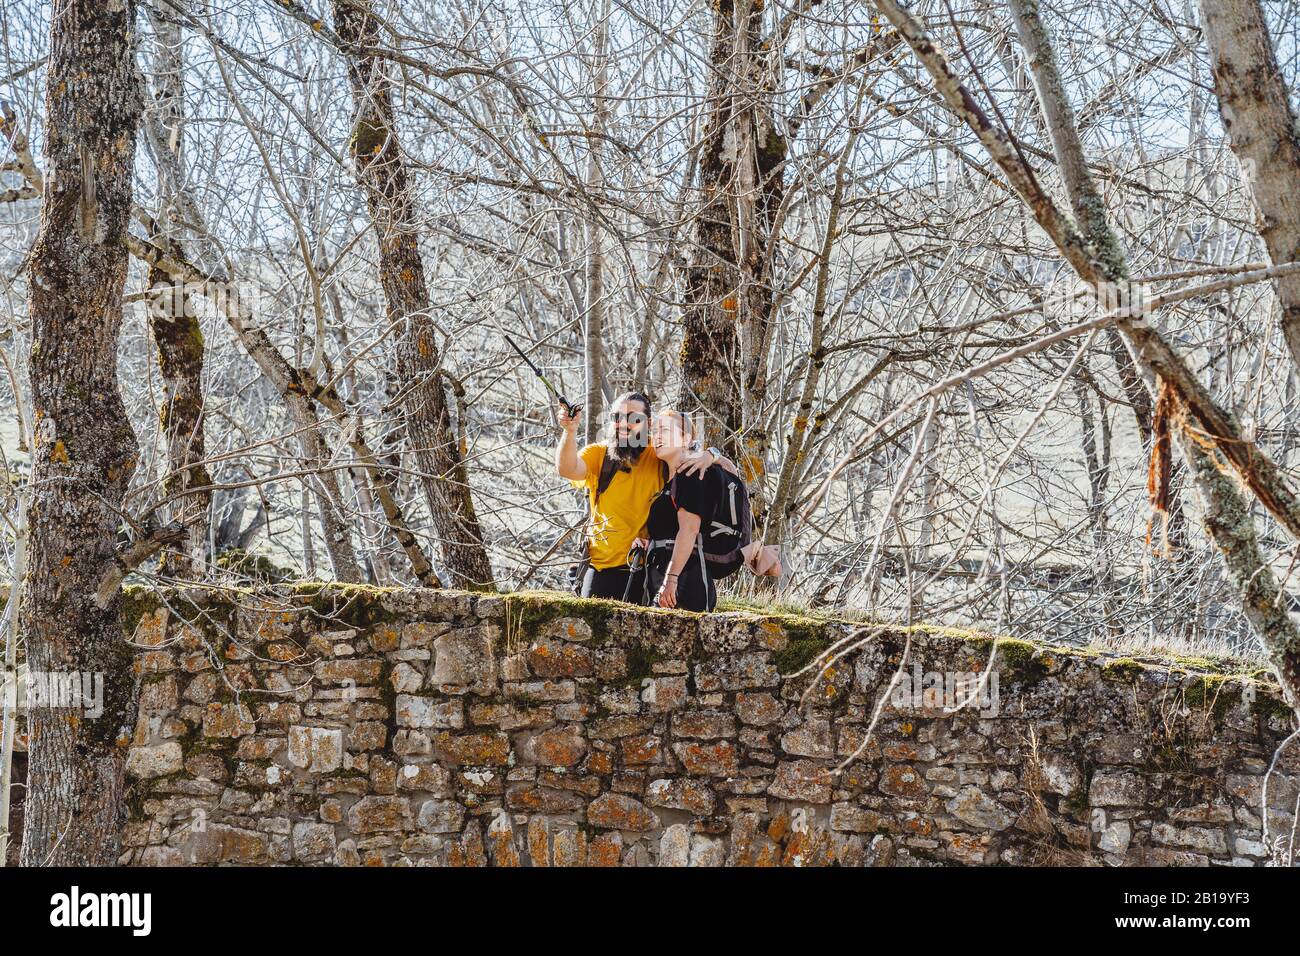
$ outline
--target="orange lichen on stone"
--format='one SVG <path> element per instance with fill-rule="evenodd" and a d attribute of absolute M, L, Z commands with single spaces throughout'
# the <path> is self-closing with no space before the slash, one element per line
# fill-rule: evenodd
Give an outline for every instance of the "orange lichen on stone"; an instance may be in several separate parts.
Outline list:
<path fill-rule="evenodd" d="M 587 865 L 595 867 L 617 867 L 620 863 L 623 843 L 621 836 L 617 831 L 600 835 L 592 841 L 588 855 Z"/>
<path fill-rule="evenodd" d="M 477 766 L 503 766 L 508 763 L 510 748 L 509 738 L 502 734 L 491 734 L 483 733 L 454 736 L 449 733 L 440 733 L 433 741 L 433 748 L 435 755 L 449 763 L 460 765 Z"/>
<path fill-rule="evenodd" d="M 648 831 L 656 828 L 660 822 L 658 816 L 632 797 L 623 794 L 607 793 L 598 797 L 587 807 L 587 823 L 601 828 L 634 831 Z"/>
<path fill-rule="evenodd" d="M 774 816 L 768 827 L 767 833 L 768 837 L 774 841 L 779 842 L 783 841 L 789 830 L 790 821 L 788 815 L 783 812 Z"/>
<path fill-rule="evenodd" d="M 531 865 L 535 867 L 550 867 L 550 843 L 548 822 L 544 816 L 534 816 L 529 822 L 527 832 L 527 840 Z"/>
<path fill-rule="evenodd" d="M 489 843 L 492 862 L 495 867 L 519 867 L 521 863 L 520 857 L 514 843 L 513 832 L 508 825 L 499 829 L 494 825 L 489 832 Z"/>
<path fill-rule="evenodd" d="M 574 829 L 561 829 L 554 834 L 552 846 L 554 866 L 559 867 L 578 867 L 586 865 L 587 857 L 587 840 L 586 835 L 583 831 Z"/>

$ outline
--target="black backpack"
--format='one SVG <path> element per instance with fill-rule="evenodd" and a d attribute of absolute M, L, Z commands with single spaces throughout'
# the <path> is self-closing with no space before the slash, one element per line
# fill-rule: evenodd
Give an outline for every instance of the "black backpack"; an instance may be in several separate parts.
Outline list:
<path fill-rule="evenodd" d="M 708 527 L 701 527 L 698 545 L 711 579 L 718 580 L 728 577 L 744 566 L 745 560 L 742 550 L 752 542 L 752 512 L 747 488 L 741 478 L 715 463 L 705 473 L 715 500 L 714 516 Z M 676 505 L 675 487 L 676 474 L 668 483 L 668 491 Z"/>

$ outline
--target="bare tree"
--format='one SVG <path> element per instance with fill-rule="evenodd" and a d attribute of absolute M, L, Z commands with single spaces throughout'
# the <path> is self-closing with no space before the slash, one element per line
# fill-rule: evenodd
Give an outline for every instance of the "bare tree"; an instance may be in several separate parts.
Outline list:
<path fill-rule="evenodd" d="M 205 456 L 204 399 L 202 384 L 205 339 L 190 295 L 162 269 L 152 268 L 147 278 L 150 287 L 158 291 L 150 307 L 151 325 L 164 387 L 160 419 L 167 455 L 166 494 L 176 497 L 176 518 L 189 528 L 186 547 L 164 553 L 161 571 L 180 576 L 195 575 L 194 557 L 201 559 L 208 540 L 208 516 L 211 478 L 202 463 Z M 145 137 L 157 157 L 168 156 L 158 163 L 160 207 L 154 218 L 159 230 L 151 239 L 166 250 L 183 220 L 176 194 L 185 189 L 183 152 L 185 108 L 183 38 L 179 23 L 151 5 L 147 8 L 153 32 L 154 62 L 152 137 Z"/>
<path fill-rule="evenodd" d="M 449 572 L 457 583 L 474 588 L 493 588 L 492 572 L 453 426 L 435 333 L 412 205 L 384 61 L 369 51 L 380 39 L 380 25 L 364 3 L 340 2 L 333 4 L 336 33 L 353 52 L 348 66 L 356 114 L 351 144 L 361 186 L 365 191 L 379 247 L 379 269 L 390 321 L 400 329 L 397 350 L 397 369 L 406 433 L 419 462 L 430 514 L 438 529 Z"/>
<path fill-rule="evenodd" d="M 1221 2 L 1195 22 L 1195 3 L 1076 0 L 1021 8 L 1021 24 L 996 0 L 863 5 L 853 0 L 621 3 L 532 0 L 374 0 L 336 4 L 151 1 L 139 60 L 148 82 L 123 311 L 116 357 L 139 454 L 122 503 L 121 563 L 99 583 L 168 582 L 179 567 L 150 521 L 197 518 L 199 496 L 211 493 L 209 547 L 240 546 L 196 580 L 272 586 L 299 575 L 438 587 L 444 569 L 456 583 L 559 586 L 570 561 L 579 506 L 549 469 L 553 401 L 502 342 L 507 329 L 561 389 L 596 406 L 626 383 L 704 414 L 715 443 L 732 444 L 788 572 L 774 590 L 782 602 L 1150 653 L 1225 653 L 1287 665 L 1297 577 L 1296 418 L 1300 393 L 1284 317 L 1295 275 L 1287 90 L 1299 65 L 1289 24 L 1270 7 Z M 6 77 L 0 188 L 0 441 L 12 490 L 35 495 L 23 409 L 34 404 L 18 378 L 35 339 L 27 270 L 46 184 L 34 156 L 48 139 L 38 104 L 49 85 L 46 25 L 31 3 L 0 7 L 0 76 Z M 160 281 L 191 286 L 184 310 L 202 339 L 203 377 L 173 375 L 148 306 Z M 198 395 L 202 427 L 173 425 L 179 398 Z M 1123 309 L 1098 291 L 1142 288 L 1149 308 Z M 18 562 L 20 533 L 0 533 L 0 567 Z M 758 599 L 740 574 L 724 584 L 724 597 Z M 20 529 L 16 498 L 0 496 L 0 514 Z"/>
<path fill-rule="evenodd" d="M 1237 485 L 1224 474 L 1226 463 L 1214 447 L 1208 447 L 1195 425 L 1176 409 L 1171 411 L 1177 422 L 1163 426 L 1176 428 L 1179 444 L 1203 500 L 1207 529 L 1224 557 L 1225 563 L 1242 595 L 1242 608 L 1251 620 L 1291 703 L 1300 711 L 1300 630 L 1280 602 L 1278 582 L 1258 546 L 1248 502 Z M 1106 207 L 1089 174 L 1074 118 L 1047 31 L 1031 0 L 1009 0 L 1020 38 L 1028 56 L 1046 123 L 1050 132 L 1061 173 L 1076 218 L 1095 249 L 1104 250 L 1105 279 L 1118 289 L 1131 282 L 1126 254 L 1108 222 Z M 1137 352 L 1137 365 L 1143 369 L 1145 356 Z M 1158 381 L 1153 369 L 1147 369 L 1150 380 Z M 1167 484 L 1167 474 L 1156 481 Z"/>
<path fill-rule="evenodd" d="M 1151 387 L 1159 380 L 1176 395 L 1181 415 L 1181 445 L 1206 500 L 1207 524 L 1243 594 L 1244 605 L 1291 703 L 1300 709 L 1300 632 L 1276 600 L 1277 586 L 1256 545 L 1247 503 L 1235 484 L 1223 477 L 1215 462 L 1232 463 L 1245 474 L 1252 460 L 1267 459 L 1252 443 L 1243 440 L 1236 422 L 1213 399 L 1134 304 L 1126 302 L 1112 316 L 1141 365 Z M 1033 68 L 1040 102 L 1075 215 L 1073 221 L 1063 215 L 1038 184 L 1021 155 L 959 81 L 920 23 L 890 0 L 879 0 L 879 5 L 929 71 L 949 106 L 975 130 L 1043 227 L 1085 281 L 1126 290 L 1130 279 L 1125 254 L 1106 220 L 1106 209 L 1090 180 L 1073 117 L 1046 32 L 1034 8 L 1021 0 L 1010 0 L 1021 38 Z M 1289 523 L 1291 494 L 1283 479 L 1269 468 L 1270 475 L 1251 486 L 1279 520 Z M 1229 443 L 1240 446 L 1226 452 Z"/>

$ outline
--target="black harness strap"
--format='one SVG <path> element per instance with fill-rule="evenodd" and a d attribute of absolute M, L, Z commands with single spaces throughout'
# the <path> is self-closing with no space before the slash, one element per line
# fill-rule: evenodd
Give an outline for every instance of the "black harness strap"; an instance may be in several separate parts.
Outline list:
<path fill-rule="evenodd" d="M 598 505 L 600 496 L 607 490 L 619 468 L 619 463 L 614 457 L 610 455 L 607 448 L 604 450 L 594 497 L 591 502 L 587 523 L 594 524 L 596 508 Z M 590 541 L 584 532 L 582 550 L 579 563 L 580 572 L 577 592 L 579 596 L 583 596 L 584 582 L 588 574 L 593 570 L 590 566 Z"/>

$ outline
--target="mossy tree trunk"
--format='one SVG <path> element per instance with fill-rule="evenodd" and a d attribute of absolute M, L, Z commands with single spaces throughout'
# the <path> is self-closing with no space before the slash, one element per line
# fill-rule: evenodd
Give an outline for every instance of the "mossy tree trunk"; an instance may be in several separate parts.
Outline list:
<path fill-rule="evenodd" d="M 367 51 L 381 45 L 380 26 L 366 2 L 339 0 L 332 5 L 336 33 L 348 49 L 348 72 L 356 116 L 352 144 L 358 181 L 366 197 L 377 238 L 380 278 L 390 319 L 400 330 L 395 354 L 406 437 L 420 468 L 421 480 L 447 567 L 458 587 L 490 588 L 493 584 L 492 570 L 470 492 L 466 465 L 453 428 L 450 406 L 439 369 L 441 364 L 418 239 L 415 211 L 391 100 L 391 86 L 383 60 Z"/>
<path fill-rule="evenodd" d="M 22 618 L 30 671 L 99 676 L 103 682 L 103 712 L 33 708 L 28 714 L 31 744 L 22 858 L 23 865 L 112 865 L 118 860 L 124 816 L 124 768 L 138 690 L 121 624 L 121 596 L 115 593 L 102 607 L 94 599 L 98 584 L 112 570 L 120 504 L 137 460 L 138 447 L 117 387 L 117 352 L 127 260 L 125 237 L 131 208 L 136 134 L 141 105 L 132 47 L 135 0 L 62 0 L 53 6 L 47 83 L 45 184 L 39 231 L 31 255 L 30 310 L 32 325 L 30 372 L 35 424 L 29 554 Z"/>
<path fill-rule="evenodd" d="M 737 460 L 752 494 L 756 520 L 761 524 L 765 515 L 763 488 L 768 438 L 760 417 L 767 386 L 767 349 L 772 317 L 771 248 L 774 224 L 784 196 L 784 164 L 789 144 L 773 116 L 771 61 L 763 39 L 763 0 L 719 0 L 714 4 L 709 107 L 699 162 L 700 205 L 695 220 L 691 261 L 686 269 L 682 351 L 683 405 L 688 410 L 697 402 L 704 413 L 708 439 L 726 448 Z"/>

